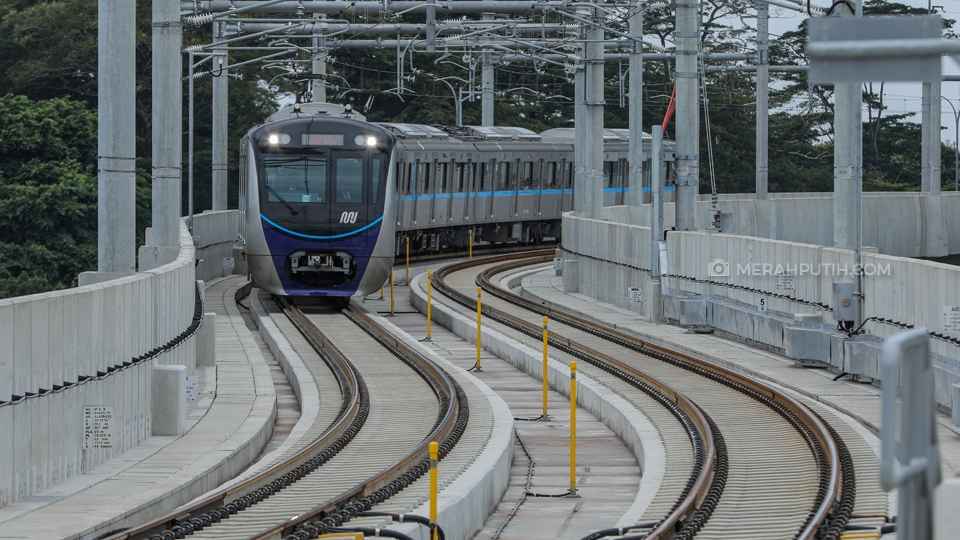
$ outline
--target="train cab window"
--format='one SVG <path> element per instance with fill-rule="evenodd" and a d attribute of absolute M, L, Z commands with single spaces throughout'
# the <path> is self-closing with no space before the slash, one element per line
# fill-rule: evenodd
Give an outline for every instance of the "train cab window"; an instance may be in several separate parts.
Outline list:
<path fill-rule="evenodd" d="M 522 190 L 528 190 L 533 188 L 533 178 L 534 166 L 533 162 L 522 162 L 520 170 L 519 188 Z"/>
<path fill-rule="evenodd" d="M 325 202 L 327 191 L 327 157 L 273 157 L 264 159 L 264 167 L 266 179 L 267 202 L 277 202 L 320 203 Z"/>
<path fill-rule="evenodd" d="M 431 183 L 430 185 L 432 163 L 419 163 L 418 165 L 420 181 L 418 183 L 418 194 L 427 194 L 431 193 Z"/>
<path fill-rule="evenodd" d="M 439 185 L 439 193 L 447 193 L 450 187 L 449 178 L 448 174 L 449 164 L 444 162 L 439 162 L 441 163 L 437 163 L 437 181 Z"/>
<path fill-rule="evenodd" d="M 363 159 L 354 157 L 338 157 L 335 161 L 335 171 L 336 175 L 335 184 L 335 199 L 337 203 L 363 203 Z"/>

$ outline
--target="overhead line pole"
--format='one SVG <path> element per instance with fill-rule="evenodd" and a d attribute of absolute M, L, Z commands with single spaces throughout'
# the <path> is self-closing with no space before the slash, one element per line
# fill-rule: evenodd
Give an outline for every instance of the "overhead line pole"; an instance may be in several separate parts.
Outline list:
<path fill-rule="evenodd" d="M 769 107 L 768 103 L 769 91 L 769 6 L 764 0 L 757 0 L 756 4 L 757 12 L 757 68 L 756 83 L 757 87 L 756 122 L 756 199 L 766 199 L 768 194 L 768 119 Z"/>
<path fill-rule="evenodd" d="M 696 204 L 698 193 L 699 167 L 699 85 L 698 62 L 699 38 L 699 3 L 694 0 L 680 0 L 676 5 L 676 29 L 675 34 L 677 43 L 676 78 L 676 165 L 677 171 L 676 208 L 676 226 L 678 230 L 685 231 L 696 230 Z"/>
<path fill-rule="evenodd" d="M 213 77 L 212 92 L 212 210 L 217 211 L 228 209 L 228 139 L 229 135 L 228 120 L 228 52 L 214 46 L 215 60 L 211 70 L 218 75 Z M 223 23 L 215 20 L 213 27 L 215 42 L 223 38 Z"/>
<path fill-rule="evenodd" d="M 644 159 L 642 149 L 643 109 L 643 54 L 641 41 L 643 36 L 643 12 L 646 2 L 642 0 L 635 0 L 629 20 L 630 37 L 634 39 L 633 45 L 634 49 L 629 58 L 629 145 L 628 152 L 629 164 L 628 193 L 626 204 L 631 205 L 639 205 L 643 203 L 643 167 Z"/>

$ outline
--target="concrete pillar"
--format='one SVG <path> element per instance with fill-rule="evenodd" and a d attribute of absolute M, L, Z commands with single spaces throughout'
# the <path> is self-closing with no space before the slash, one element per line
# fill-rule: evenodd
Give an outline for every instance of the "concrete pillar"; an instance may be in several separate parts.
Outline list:
<path fill-rule="evenodd" d="M 213 72 L 221 75 L 213 78 L 212 129 L 212 210 L 216 211 L 228 209 L 228 139 L 229 135 L 228 120 L 228 55 L 224 49 L 221 56 L 214 57 Z M 214 22 L 215 36 L 222 38 L 222 28 L 223 22 Z"/>
<path fill-rule="evenodd" d="M 490 53 L 485 51 L 482 55 L 481 90 L 481 126 L 494 126 L 495 121 L 494 116 L 494 100 L 495 70 Z"/>
<path fill-rule="evenodd" d="M 154 246 L 162 247 L 179 246 L 179 221 L 181 213 L 182 135 L 182 63 L 181 56 L 182 34 L 179 0 L 153 0 L 152 101 L 152 143 L 153 155 L 152 222 Z"/>
<path fill-rule="evenodd" d="M 661 283 L 659 279 L 651 279 L 647 287 L 647 314 L 650 319 L 650 323 L 655 324 L 659 324 L 662 320 L 662 300 Z"/>
<path fill-rule="evenodd" d="M 217 317 L 215 312 L 205 312 L 203 315 L 203 322 L 196 335 L 196 368 L 211 367 L 216 367 L 216 329 Z"/>
<path fill-rule="evenodd" d="M 957 532 L 960 528 L 960 512 L 957 512 L 957 502 L 960 498 L 960 478 L 950 478 L 941 482 L 935 491 L 934 508 L 934 531 L 933 540 L 950 540 L 956 537 Z"/>
<path fill-rule="evenodd" d="M 835 106 L 834 198 L 833 203 L 834 233 L 834 247 L 856 248 L 861 225 L 859 213 L 861 201 L 862 181 L 862 87 L 860 83 L 835 83 Z M 845 5 L 841 3 L 842 16 L 854 16 Z"/>
<path fill-rule="evenodd" d="M 659 244 L 663 230 L 663 180 L 661 176 L 662 148 L 662 126 L 655 124 L 652 128 L 652 155 L 651 186 L 652 200 L 650 216 L 650 229 L 651 233 L 650 248 L 651 280 L 659 280 L 660 274 L 660 253 Z"/>
<path fill-rule="evenodd" d="M 574 210 L 587 218 L 599 219 L 602 213 L 603 199 L 602 169 L 603 165 L 603 46 L 603 30 L 584 24 L 581 29 L 586 42 L 583 47 L 585 64 L 584 69 L 578 70 L 575 76 L 575 170 Z M 577 14 L 583 18 L 593 20 L 593 11 L 588 7 L 580 7 Z"/>
<path fill-rule="evenodd" d="M 629 190 L 625 201 L 626 205 L 641 205 L 643 201 L 643 161 L 642 142 L 643 114 L 642 105 L 643 75 L 642 44 L 634 41 L 633 50 L 629 58 L 629 135 L 630 139 L 628 151 L 629 170 L 628 185 Z M 630 4 L 633 11 L 629 20 L 629 30 L 630 36 L 636 39 L 641 39 L 643 35 L 643 13 L 637 0 Z"/>
<path fill-rule="evenodd" d="M 135 220 L 135 98 L 136 3 L 122 0 L 99 0 L 98 11 L 98 273 L 129 273 L 136 270 Z"/>
<path fill-rule="evenodd" d="M 757 0 L 757 43 L 758 55 L 757 76 L 756 131 L 756 199 L 766 199 L 768 192 L 768 134 L 769 58 L 769 6 L 764 0 Z"/>
<path fill-rule="evenodd" d="M 698 4 L 694 2 L 676 4 L 676 30 L 675 35 L 677 39 L 676 78 L 676 123 L 677 127 L 676 148 L 677 187 L 676 194 L 676 226 L 678 230 L 696 230 L 696 203 L 698 192 L 699 166 L 699 86 L 698 63 L 699 39 L 699 15 Z"/>
<path fill-rule="evenodd" d="M 151 410 L 152 418 L 152 436 L 181 436 L 185 432 L 186 420 L 186 367 L 182 365 L 155 365 L 153 367 L 152 402 Z"/>
<path fill-rule="evenodd" d="M 931 83 L 924 82 L 922 86 L 921 117 L 921 191 L 925 193 L 930 192 L 931 156 L 931 151 L 932 147 L 931 140 L 932 133 L 931 128 Z"/>

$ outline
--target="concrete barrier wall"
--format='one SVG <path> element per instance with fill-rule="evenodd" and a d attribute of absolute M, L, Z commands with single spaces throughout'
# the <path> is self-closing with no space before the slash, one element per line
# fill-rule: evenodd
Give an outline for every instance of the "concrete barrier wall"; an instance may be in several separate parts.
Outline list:
<path fill-rule="evenodd" d="M 239 232 L 239 210 L 226 210 L 224 211 L 208 211 L 194 216 L 194 236 L 198 238 L 198 246 L 197 256 L 200 260 L 196 267 L 196 278 L 206 281 L 236 273 L 241 273 L 242 268 L 236 268 L 238 264 L 242 265 L 242 261 L 234 261 L 236 271 L 224 267 L 224 258 L 234 258 L 234 248 Z"/>
<path fill-rule="evenodd" d="M 180 254 L 175 261 L 155 269 L 110 281 L 61 291 L 0 300 L 0 435 L 0 506 L 19 500 L 74 477 L 135 446 L 151 434 L 151 397 L 153 363 L 186 365 L 191 372 L 195 364 L 193 337 L 152 361 L 130 364 L 131 360 L 169 342 L 190 326 L 195 308 L 194 248 L 187 226 L 181 225 Z M 110 447 L 84 449 L 83 415 L 85 406 L 103 406 L 111 408 Z"/>
<path fill-rule="evenodd" d="M 822 312 L 827 333 L 832 329 L 833 282 L 853 277 L 853 255 L 852 250 L 729 234 L 702 232 L 669 232 L 667 265 L 663 270 L 664 314 L 671 319 L 682 320 L 683 303 L 691 300 L 702 313 L 703 324 L 784 353 L 788 328 L 794 325 L 794 314 Z M 947 331 L 946 311 L 960 304 L 960 267 L 939 263 L 867 252 L 860 258 L 867 274 L 864 278 L 864 316 L 915 326 L 923 326 L 936 333 L 958 338 L 956 331 Z M 634 225 L 581 218 L 569 213 L 564 216 L 565 269 L 568 264 L 577 271 L 564 274 L 565 285 L 575 287 L 585 295 L 642 313 L 638 305 L 625 300 L 624 287 L 648 280 L 646 273 L 635 268 L 649 268 L 648 229 Z M 878 340 L 902 331 L 898 326 L 878 321 L 868 321 L 864 327 L 869 336 L 854 341 L 840 334 L 826 338 L 829 349 L 822 360 L 839 370 L 880 380 Z M 951 384 L 960 384 L 960 347 L 943 339 L 930 340 L 937 375 L 935 398 L 943 409 L 954 409 Z M 791 289 L 778 281 L 777 273 L 797 273 Z M 605 215 L 624 217 L 633 222 L 636 212 L 618 210 Z M 720 271 L 729 275 L 711 275 L 712 267 Z M 760 312 L 761 299 L 768 311 Z"/>
<path fill-rule="evenodd" d="M 935 224 L 930 222 L 938 211 L 928 209 L 927 197 L 920 193 L 868 193 L 863 196 L 863 245 L 874 247 L 882 254 L 906 257 L 937 257 L 960 252 L 960 194 L 952 192 L 940 194 L 940 214 L 942 233 L 937 233 Z M 720 228 L 725 233 L 824 246 L 833 246 L 833 201 L 831 193 L 809 193 L 805 194 L 771 194 L 771 199 L 755 201 L 752 194 L 725 194 L 719 196 Z M 608 207 L 604 209 L 604 217 L 616 222 L 642 226 L 649 226 L 650 204 L 634 207 Z M 711 202 L 701 195 L 697 203 L 696 223 L 699 230 L 708 230 L 711 224 Z M 927 235 L 943 234 L 947 253 L 933 252 L 926 242 Z M 664 226 L 669 229 L 675 225 L 674 203 L 664 203 Z"/>
<path fill-rule="evenodd" d="M 643 314 L 642 303 L 630 302 L 627 293 L 628 287 L 645 287 L 650 275 L 640 269 L 648 270 L 651 266 L 650 233 L 649 227 L 617 223 L 612 221 L 585 219 L 577 219 L 576 224 L 569 227 L 565 215 L 563 233 L 563 247 L 585 256 L 578 258 L 579 291 L 597 299 Z M 625 207 L 613 207 L 605 209 L 605 216 L 620 213 L 620 218 L 629 219 Z M 617 252 L 617 265 L 611 265 L 605 262 L 611 252 Z"/>

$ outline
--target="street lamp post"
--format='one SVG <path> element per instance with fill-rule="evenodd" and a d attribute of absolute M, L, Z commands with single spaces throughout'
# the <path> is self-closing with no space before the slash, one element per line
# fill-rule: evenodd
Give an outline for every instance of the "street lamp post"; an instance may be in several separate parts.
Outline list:
<path fill-rule="evenodd" d="M 955 172 L 955 191 L 960 192 L 960 165 L 958 165 L 958 157 L 960 157 L 960 139 L 960 113 L 954 105 L 951 100 L 943 96 L 941 96 L 951 107 L 953 111 L 955 120 L 955 139 L 954 143 L 955 155 L 955 160 L 954 164 Z"/>

